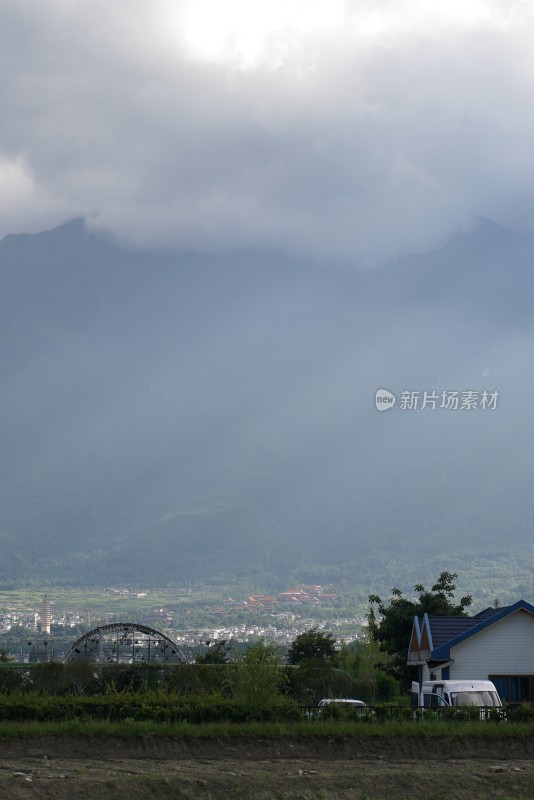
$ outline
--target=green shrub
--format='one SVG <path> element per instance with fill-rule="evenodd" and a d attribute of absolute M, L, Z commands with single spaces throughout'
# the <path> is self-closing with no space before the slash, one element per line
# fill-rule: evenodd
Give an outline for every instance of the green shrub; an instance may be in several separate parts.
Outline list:
<path fill-rule="evenodd" d="M 377 671 L 375 679 L 376 699 L 379 702 L 390 702 L 399 695 L 399 681 L 390 675 L 382 671 Z"/>
<path fill-rule="evenodd" d="M 224 698 L 219 695 L 188 697 L 149 692 L 145 693 L 112 692 L 99 697 L 59 696 L 44 695 L 37 693 L 20 693 L 0 698 L 0 721 L 27 721 L 56 722 L 70 720 L 103 720 L 114 722 L 127 720 L 175 723 L 179 722 L 198 723 L 223 721 L 232 722 L 264 721 L 281 722 L 297 720 L 302 718 L 299 708 L 293 701 L 282 697 L 275 702 L 264 705 L 251 705 Z"/>

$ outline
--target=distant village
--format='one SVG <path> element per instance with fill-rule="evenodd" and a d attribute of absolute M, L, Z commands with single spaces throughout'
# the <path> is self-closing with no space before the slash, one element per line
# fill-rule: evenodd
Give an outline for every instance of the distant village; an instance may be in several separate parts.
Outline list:
<path fill-rule="evenodd" d="M 323 585 L 303 585 L 287 589 L 272 595 L 252 594 L 243 599 L 229 596 L 221 604 L 205 608 L 206 624 L 198 624 L 190 617 L 198 617 L 198 609 L 187 608 L 177 611 L 164 606 L 143 611 L 135 621 L 151 627 L 165 634 L 182 647 L 199 650 L 209 642 L 224 640 L 243 643 L 263 638 L 283 646 L 290 644 L 298 634 L 315 626 L 341 631 L 339 639 L 357 639 L 366 620 L 360 617 L 337 617 L 329 620 L 326 627 L 321 611 L 332 607 L 337 597 L 333 584 Z M 49 640 L 67 638 L 80 629 L 89 630 L 100 625 L 118 621 L 116 611 L 93 618 L 88 611 L 55 611 L 53 599 L 45 595 L 39 608 L 32 611 L 11 609 L 0 614 L 0 636 L 18 632 L 24 637 L 23 631 L 31 632 L 36 640 L 45 638 Z M 105 587 L 101 595 L 129 600 L 148 597 L 149 592 L 141 592 L 121 587 Z M 214 624 L 214 617 L 220 617 L 220 623 Z M 188 590 L 181 590 L 182 597 Z M 243 613 L 250 617 L 248 622 Z"/>
<path fill-rule="evenodd" d="M 244 601 L 239 601 L 229 597 L 220 608 L 213 609 L 218 613 L 225 614 L 230 609 L 247 609 L 254 610 L 261 609 L 267 612 L 273 612 L 277 606 L 282 604 L 319 606 L 320 605 L 331 605 L 337 596 L 332 590 L 333 584 L 328 584 L 324 587 L 319 585 L 309 586 L 302 586 L 284 591 L 274 595 L 257 594 L 251 595 Z"/>

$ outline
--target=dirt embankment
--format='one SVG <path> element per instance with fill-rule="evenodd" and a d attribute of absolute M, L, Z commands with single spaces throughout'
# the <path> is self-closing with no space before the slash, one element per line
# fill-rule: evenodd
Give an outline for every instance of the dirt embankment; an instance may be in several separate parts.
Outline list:
<path fill-rule="evenodd" d="M 7 800 L 26 798 L 57 798 L 61 800 L 78 796 L 97 800 L 112 800 L 124 794 L 130 800 L 169 798 L 227 800 L 235 797 L 258 800 L 324 800 L 328 798 L 372 800 L 427 798 L 437 800 L 490 800 L 494 798 L 534 798 L 534 736 L 530 738 L 487 740 L 416 739 L 397 737 L 389 739 L 309 738 L 252 738 L 214 740 L 165 738 L 148 736 L 127 740 L 74 737 L 50 737 L 0 741 L 0 799 Z"/>
<path fill-rule="evenodd" d="M 469 759 L 534 760 L 534 729 L 532 737 L 507 737 L 493 739 L 470 737 L 459 738 L 374 737 L 242 737 L 214 739 L 143 736 L 127 739 L 68 736 L 2 740 L 0 744 L 2 758 L 39 757 L 46 753 L 51 758 L 108 760 L 117 758 L 166 760 L 199 759 L 219 760 L 229 759 L 290 759 L 351 760 L 365 758 L 395 761 L 408 759 L 425 760 Z"/>

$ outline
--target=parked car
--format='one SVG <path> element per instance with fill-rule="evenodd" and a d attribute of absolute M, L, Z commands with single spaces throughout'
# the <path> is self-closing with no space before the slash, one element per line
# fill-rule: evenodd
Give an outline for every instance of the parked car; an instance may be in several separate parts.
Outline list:
<path fill-rule="evenodd" d="M 323 707 L 331 703 L 342 704 L 357 707 L 367 707 L 366 703 L 361 700 L 356 699 L 340 698 L 326 698 L 320 700 L 317 704 L 318 707 Z"/>
<path fill-rule="evenodd" d="M 361 715 L 369 711 L 368 706 L 362 700 L 346 698 L 323 698 L 317 704 L 314 716 L 322 716 L 328 708 L 328 716 L 335 716 L 339 713 L 344 716 Z"/>

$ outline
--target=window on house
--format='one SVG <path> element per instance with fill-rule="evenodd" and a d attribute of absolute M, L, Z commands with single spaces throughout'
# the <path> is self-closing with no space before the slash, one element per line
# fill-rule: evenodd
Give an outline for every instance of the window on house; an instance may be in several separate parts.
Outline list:
<path fill-rule="evenodd" d="M 525 702 L 531 702 L 534 698 L 534 676 L 500 675 L 490 676 L 488 677 L 494 684 L 503 702 L 514 704 Z"/>

